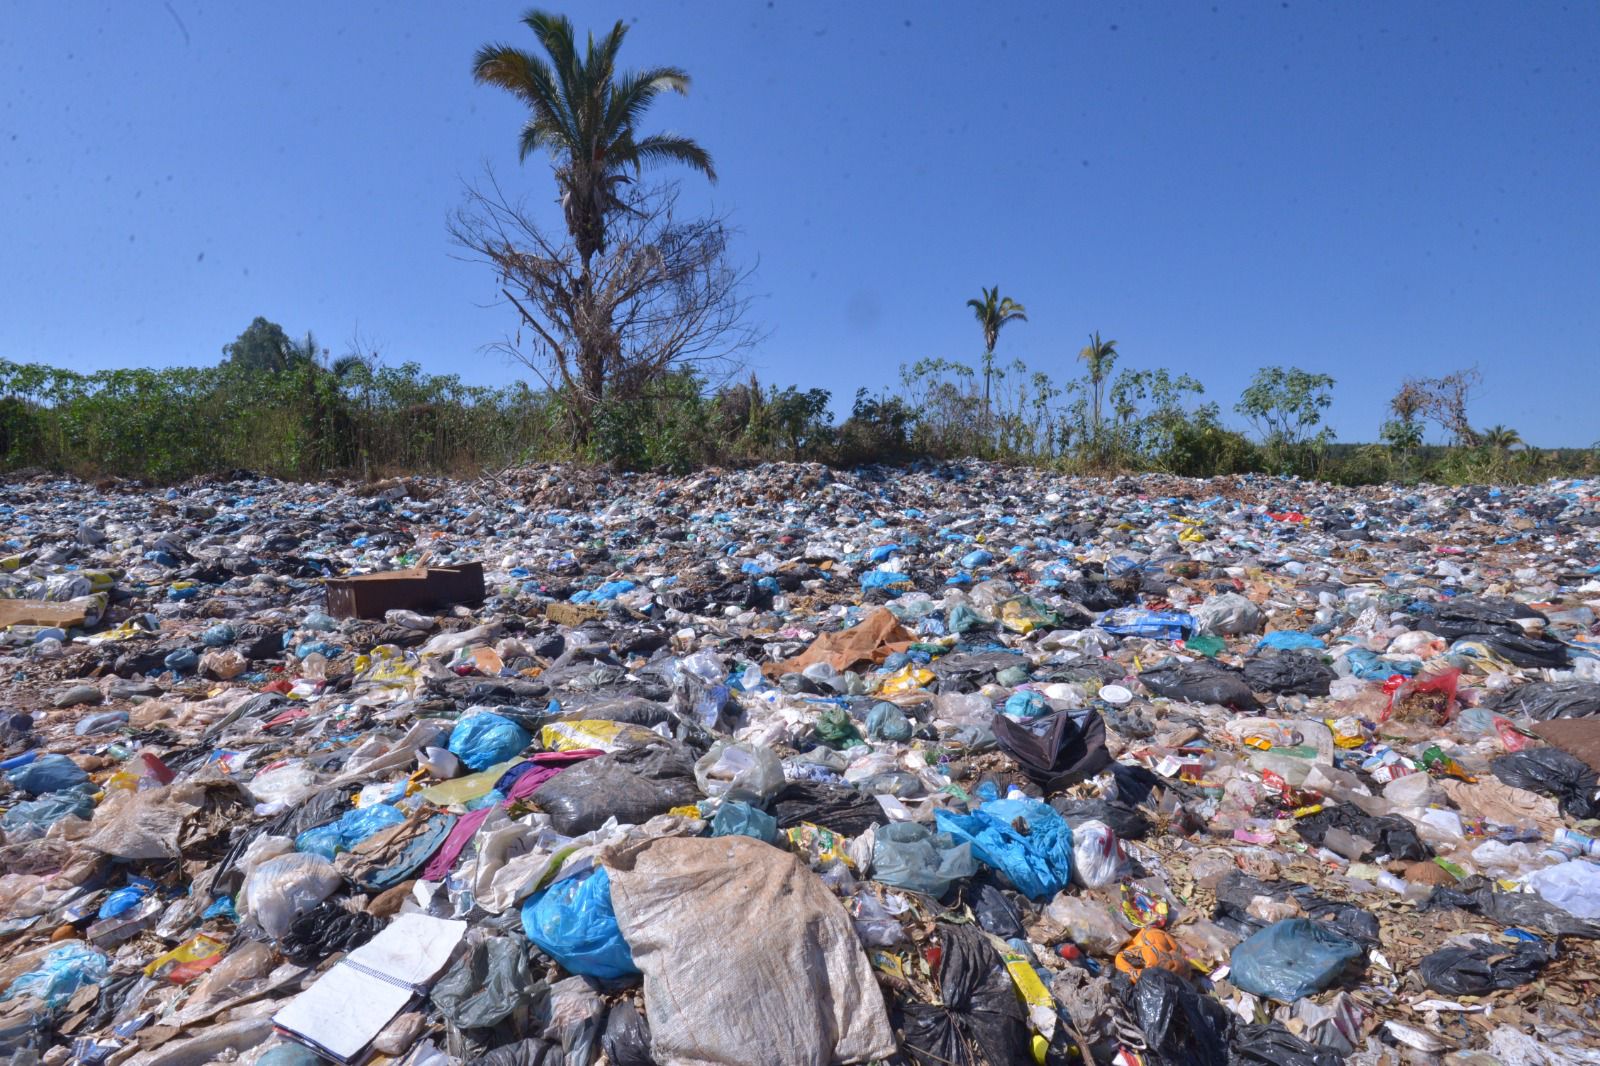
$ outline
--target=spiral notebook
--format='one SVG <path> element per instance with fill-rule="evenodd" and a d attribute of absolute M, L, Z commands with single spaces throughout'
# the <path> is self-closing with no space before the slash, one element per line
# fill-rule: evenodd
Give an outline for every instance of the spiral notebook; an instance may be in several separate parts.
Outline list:
<path fill-rule="evenodd" d="M 369 942 L 355 949 L 273 1016 L 274 1024 L 288 1036 L 343 1064 L 362 1062 L 374 1037 L 415 999 L 425 995 L 465 935 L 468 923 L 431 917 L 420 913 L 406 913 L 399 915 Z"/>

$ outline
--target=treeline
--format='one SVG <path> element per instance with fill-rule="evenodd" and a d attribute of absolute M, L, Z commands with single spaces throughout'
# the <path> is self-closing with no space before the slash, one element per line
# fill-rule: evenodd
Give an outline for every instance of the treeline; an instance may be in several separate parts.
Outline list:
<path fill-rule="evenodd" d="M 1303 407 L 1325 401 L 1327 392 L 1281 368 L 1264 369 L 1234 409 L 1269 428 L 1252 437 L 1224 424 L 1220 404 L 1206 401 L 1199 381 L 1163 370 L 1127 370 L 1100 385 L 1102 409 L 1096 412 L 1093 380 L 1057 381 L 1017 363 L 989 368 L 987 401 L 982 374 L 958 363 L 932 359 L 902 368 L 899 387 L 874 395 L 860 389 L 844 419 L 835 419 L 827 390 L 768 387 L 751 376 L 710 390 L 688 369 L 670 372 L 634 396 L 599 404 L 586 439 L 573 438 L 569 408 L 558 391 L 465 385 L 458 377 L 349 357 L 331 362 L 310 346 L 274 361 L 233 357 L 214 367 L 112 370 L 84 374 L 50 366 L 0 361 L 0 469 L 132 477 L 161 483 L 243 469 L 285 478 L 376 477 L 415 472 L 462 474 L 541 460 L 582 460 L 623 468 L 680 471 L 698 466 L 793 459 L 850 465 L 977 457 L 1083 473 L 1159 471 L 1192 477 L 1252 472 L 1297 474 L 1350 484 L 1394 481 L 1503 482 L 1600 473 L 1600 452 L 1579 449 L 1545 450 L 1519 446 L 1503 429 L 1471 444 L 1432 447 L 1399 433 L 1388 444 L 1336 444 Z"/>

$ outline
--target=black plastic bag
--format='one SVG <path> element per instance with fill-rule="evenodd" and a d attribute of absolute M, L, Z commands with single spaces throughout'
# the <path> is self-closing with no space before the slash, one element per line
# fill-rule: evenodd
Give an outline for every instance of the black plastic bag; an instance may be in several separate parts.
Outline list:
<path fill-rule="evenodd" d="M 1531 637 L 1522 633 L 1497 632 L 1477 637 L 1496 654 L 1516 666 L 1527 669 L 1541 668 L 1564 669 L 1569 663 L 1568 647 L 1557 640 Z"/>
<path fill-rule="evenodd" d="M 1487 941 L 1479 940 L 1470 945 L 1456 945 L 1443 948 L 1422 959 L 1419 968 L 1425 984 L 1433 991 L 1452 996 L 1483 995 L 1492 991 L 1515 988 L 1534 981 L 1551 959 L 1542 943 L 1522 942 L 1510 948 L 1503 949 Z"/>
<path fill-rule="evenodd" d="M 1144 970 L 1136 983 L 1120 972 L 1114 980 L 1116 992 L 1143 1034 L 1149 1047 L 1145 1062 L 1153 1066 L 1227 1066 L 1233 1015 L 1216 999 L 1200 994 L 1181 977 L 1165 969 L 1152 967 Z"/>
<path fill-rule="evenodd" d="M 1289 881 L 1265 882 L 1239 871 L 1233 871 L 1224 876 L 1215 889 L 1216 904 L 1213 917 L 1217 923 L 1230 931 L 1247 937 L 1271 924 L 1249 913 L 1250 904 L 1257 897 L 1296 902 L 1308 918 L 1325 924 L 1347 939 L 1370 945 L 1378 944 L 1381 928 L 1376 916 L 1353 904 L 1328 899 L 1318 895 L 1310 886 Z"/>
<path fill-rule="evenodd" d="M 1281 1023 L 1275 1021 L 1267 1024 L 1239 1024 L 1235 1026 L 1228 1066 L 1340 1066 L 1345 1058 L 1331 1048 L 1310 1043 L 1288 1031 Z"/>
<path fill-rule="evenodd" d="M 769 811 L 776 819 L 780 829 L 790 828 L 807 821 L 846 836 L 857 836 L 871 827 L 888 821 L 882 807 L 869 795 L 849 786 L 820 782 L 799 780 L 788 783 L 775 797 Z"/>
<path fill-rule="evenodd" d="M 517 937 L 486 937 L 471 946 L 437 982 L 430 993 L 432 1001 L 451 1024 L 463 1029 L 482 1029 L 498 1025 L 529 999 L 533 981 L 527 955 L 526 943 Z"/>
<path fill-rule="evenodd" d="M 903 1003 L 903 1049 L 918 1066 L 994 1066 L 1031 1061 L 1031 1038 L 1025 1012 L 1002 960 L 982 932 L 967 925 L 941 925 L 938 930 L 943 952 L 939 973 L 941 1005 L 911 1001 Z"/>
<path fill-rule="evenodd" d="M 352 911 L 334 901 L 326 901 L 294 920 L 280 945 L 283 954 L 292 961 L 303 966 L 315 965 L 335 953 L 348 951 L 367 942 L 383 927 L 384 921 L 364 911 Z"/>
<path fill-rule="evenodd" d="M 1151 828 L 1147 818 L 1134 807 L 1123 802 L 1099 799 L 1079 799 L 1063 796 L 1050 800 L 1051 804 L 1074 829 L 1086 821 L 1098 821 L 1110 827 L 1120 838 L 1137 840 L 1145 837 Z"/>
<path fill-rule="evenodd" d="M 557 1066 L 565 1061 L 559 1044 L 536 1038 L 527 1038 L 491 1050 L 480 1057 L 474 1056 L 473 1061 L 481 1066 Z"/>
<path fill-rule="evenodd" d="M 1251 690 L 1312 696 L 1327 696 L 1336 675 L 1318 656 L 1307 652 L 1285 651 L 1276 655 L 1253 658 L 1246 663 L 1242 672 L 1243 679 Z"/>
<path fill-rule="evenodd" d="M 1562 812 L 1580 820 L 1600 817 L 1600 801 L 1595 797 L 1600 788 L 1600 775 L 1580 759 L 1557 748 L 1544 747 L 1530 749 L 1501 756 L 1490 761 L 1490 769 L 1501 782 L 1514 787 L 1552 795 L 1558 799 Z"/>
<path fill-rule="evenodd" d="M 647 1023 L 629 1000 L 625 999 L 612 1006 L 602 1038 L 602 1046 L 608 1062 L 613 1066 L 656 1066 L 650 1050 L 651 1038 Z"/>
<path fill-rule="evenodd" d="M 1497 693 L 1483 704 L 1487 708 L 1511 718 L 1525 717 L 1545 721 L 1556 718 L 1573 718 L 1588 717 L 1600 714 L 1600 683 L 1577 680 L 1556 682 L 1531 682 Z"/>
<path fill-rule="evenodd" d="M 1568 936 L 1600 940 L 1600 922 L 1575 916 L 1533 894 L 1496 892 L 1491 882 L 1474 877 L 1457 886 L 1436 888 L 1421 909 L 1426 910 L 1447 907 L 1465 909 L 1508 926 L 1540 931 L 1552 936 Z"/>
<path fill-rule="evenodd" d="M 1395 858 L 1416 861 L 1431 859 L 1434 853 L 1420 838 L 1412 824 L 1396 814 L 1375 818 L 1349 803 L 1324 808 L 1321 812 L 1296 820 L 1295 827 L 1301 837 L 1314 846 L 1321 846 L 1329 829 L 1338 828 L 1373 842 L 1376 851 L 1386 853 Z"/>
<path fill-rule="evenodd" d="M 701 798 L 693 773 L 693 756 L 681 745 L 665 742 L 640 745 L 597 757 L 571 767 L 551 778 L 530 795 L 534 803 L 550 816 L 556 831 L 572 837 L 598 828 L 613 815 L 623 824 L 640 824 L 670 808 L 695 803 Z"/>
<path fill-rule="evenodd" d="M 1016 910 L 1004 891 L 986 877 L 981 877 L 970 882 L 966 897 L 980 927 L 987 932 L 1005 939 L 1026 939 L 1026 933 Z"/>
<path fill-rule="evenodd" d="M 1183 663 L 1171 662 L 1142 672 L 1137 677 L 1144 686 L 1157 695 L 1197 703 L 1216 704 L 1240 711 L 1254 712 L 1262 710 L 1249 685 L 1239 673 L 1209 662 Z"/>
<path fill-rule="evenodd" d="M 1086 709 L 1058 711 L 1020 724 L 1004 715 L 996 715 L 990 724 L 998 746 L 1016 759 L 1022 772 L 1047 792 L 1059 791 L 1093 776 L 1112 762 L 1106 747 L 1105 726 L 1097 711 Z"/>

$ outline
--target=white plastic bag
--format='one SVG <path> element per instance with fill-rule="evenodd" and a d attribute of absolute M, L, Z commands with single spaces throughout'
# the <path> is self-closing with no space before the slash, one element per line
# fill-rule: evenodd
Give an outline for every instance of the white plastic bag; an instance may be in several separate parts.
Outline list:
<path fill-rule="evenodd" d="M 1562 908 L 1579 918 L 1600 919 L 1600 865 L 1582 860 L 1573 860 L 1539 870 L 1524 879 L 1546 902 Z"/>
<path fill-rule="evenodd" d="M 270 859 L 255 867 L 247 877 L 242 893 L 241 917 L 252 918 L 272 939 L 279 939 L 287 933 L 294 920 L 313 909 L 337 890 L 344 880 L 332 864 L 317 854 L 293 853 Z"/>
<path fill-rule="evenodd" d="M 786 784 L 781 759 L 768 748 L 749 744 L 718 741 L 695 763 L 694 772 L 697 783 L 702 791 L 710 797 L 738 800 L 764 807 Z"/>
<path fill-rule="evenodd" d="M 1086 888 L 1104 887 L 1119 880 L 1126 868 L 1126 857 L 1121 841 L 1110 827 L 1096 819 L 1081 823 L 1073 829 L 1073 862 L 1072 877 L 1074 882 Z"/>

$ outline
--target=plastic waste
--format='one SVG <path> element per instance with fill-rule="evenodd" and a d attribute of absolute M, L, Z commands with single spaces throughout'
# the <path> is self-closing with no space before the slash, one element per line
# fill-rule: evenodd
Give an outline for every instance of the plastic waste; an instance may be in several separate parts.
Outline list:
<path fill-rule="evenodd" d="M 1230 959 L 1230 980 L 1242 990 L 1286 1003 L 1324 989 L 1335 980 L 1347 964 L 1363 955 L 1362 946 L 1321 923 L 1302 918 L 1293 918 L 1274 922 L 1246 939 L 1233 950 Z"/>

